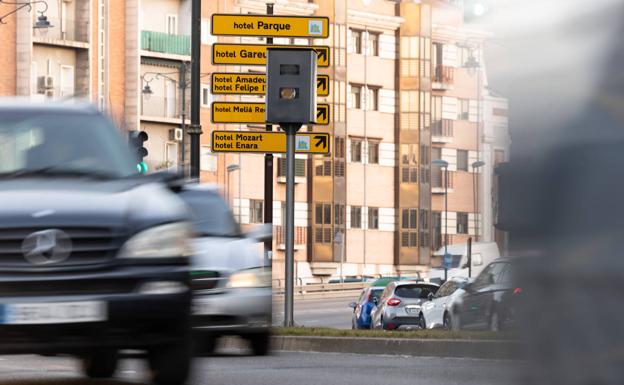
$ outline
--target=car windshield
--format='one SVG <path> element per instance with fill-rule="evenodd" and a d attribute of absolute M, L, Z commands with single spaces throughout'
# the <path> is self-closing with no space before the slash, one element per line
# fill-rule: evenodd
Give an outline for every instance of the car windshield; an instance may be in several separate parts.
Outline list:
<path fill-rule="evenodd" d="M 190 208 L 192 218 L 195 232 L 200 236 L 235 237 L 240 235 L 240 229 L 225 201 L 217 194 L 213 192 L 199 191 L 182 191 L 180 196 Z"/>
<path fill-rule="evenodd" d="M 41 113 L 35 111 L 15 112 L 0 111 L 0 177 L 15 177 L 36 175 L 49 176 L 89 176 L 111 178 L 118 178 L 137 175 L 136 165 L 132 161 L 127 145 L 108 120 L 101 115 L 65 112 Z"/>
<path fill-rule="evenodd" d="M 383 291 L 383 289 L 374 289 L 370 291 L 373 298 L 375 298 L 379 299 Z"/>
<path fill-rule="evenodd" d="M 396 288 L 395 293 L 396 296 L 404 298 L 427 298 L 430 292 L 435 294 L 437 288 L 429 286 L 415 285 L 401 285 Z"/>

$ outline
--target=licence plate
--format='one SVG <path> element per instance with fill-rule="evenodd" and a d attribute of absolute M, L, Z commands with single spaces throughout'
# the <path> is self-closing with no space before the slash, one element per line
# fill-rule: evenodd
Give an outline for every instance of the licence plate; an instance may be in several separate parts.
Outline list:
<path fill-rule="evenodd" d="M 86 301 L 82 302 L 59 302 L 4 304 L 0 305 L 0 324 L 12 324 L 16 325 L 35 324 L 55 324 L 70 323 L 97 322 L 106 321 L 108 317 L 107 306 L 105 302 L 99 301 Z"/>
<path fill-rule="evenodd" d="M 418 314 L 420 309 L 418 308 L 411 308 L 407 307 L 406 310 L 408 313 L 413 314 Z"/>

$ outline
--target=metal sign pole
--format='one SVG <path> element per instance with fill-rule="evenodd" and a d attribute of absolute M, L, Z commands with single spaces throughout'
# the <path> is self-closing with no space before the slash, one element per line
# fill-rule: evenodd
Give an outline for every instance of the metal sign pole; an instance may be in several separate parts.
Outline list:
<path fill-rule="evenodd" d="M 294 224 L 294 189 L 295 167 L 295 147 L 296 133 L 301 125 L 285 125 L 281 128 L 286 132 L 287 138 L 286 169 L 286 189 L 285 248 L 285 293 L 284 326 L 289 327 L 294 326 Z"/>
<path fill-rule="evenodd" d="M 273 165 L 274 157 L 272 153 L 265 154 L 264 165 L 265 168 L 264 173 L 264 223 L 271 225 L 272 230 L 273 216 L 273 172 L 274 168 Z M 267 267 L 272 265 L 272 249 L 273 239 L 271 236 L 271 239 L 267 240 L 264 245 L 264 266 Z M 273 14 L 273 3 L 266 3 L 266 12 L 268 16 Z M 272 124 L 267 124 L 264 129 L 269 132 L 272 131 Z M 267 40 L 267 44 L 273 44 L 273 38 L 270 36 Z"/>

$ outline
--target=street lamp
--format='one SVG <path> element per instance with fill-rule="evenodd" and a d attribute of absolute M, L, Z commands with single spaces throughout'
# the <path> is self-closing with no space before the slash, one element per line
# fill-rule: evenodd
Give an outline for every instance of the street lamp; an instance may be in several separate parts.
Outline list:
<path fill-rule="evenodd" d="M 444 253 L 444 281 L 446 281 L 448 277 L 448 268 L 447 259 L 449 258 L 447 249 L 448 247 L 448 162 L 444 160 L 440 159 L 436 159 L 431 161 L 431 165 L 440 167 L 444 168 L 444 177 L 445 199 L 445 221 Z"/>
<path fill-rule="evenodd" d="M 479 222 L 477 217 L 479 213 L 478 202 L 478 193 L 479 189 L 478 186 L 477 169 L 485 165 L 485 161 L 476 161 L 471 164 L 473 175 L 473 181 L 474 211 L 475 238 L 475 241 L 478 242 L 479 240 Z"/>
<path fill-rule="evenodd" d="M 180 66 L 180 71 L 178 72 L 163 73 L 155 72 L 144 72 L 141 77 L 143 83 L 145 84 L 141 92 L 144 99 L 148 101 L 154 93 L 150 86 L 150 82 L 156 79 L 162 78 L 170 80 L 174 82 L 178 82 L 178 80 L 169 75 L 179 74 L 180 79 L 179 80 L 179 87 L 182 92 L 181 109 L 181 128 L 182 132 L 181 151 L 181 160 L 184 176 L 187 173 L 184 170 L 186 148 L 185 150 L 186 118 L 186 91 L 188 87 L 187 76 L 187 64 L 183 61 Z"/>
<path fill-rule="evenodd" d="M 53 27 L 50 22 L 49 22 L 45 13 L 48 9 L 48 5 L 46 1 L 42 0 L 33 1 L 25 2 L 15 2 L 0 0 L 0 5 L 16 5 L 15 9 L 12 10 L 5 14 L 0 17 L 0 24 L 6 24 L 5 18 L 17 12 L 22 9 L 27 8 L 27 11 L 30 12 L 35 4 L 43 4 L 44 8 L 40 11 L 36 11 L 41 15 L 37 17 L 37 21 L 33 27 L 33 28 L 42 30 L 42 32 L 47 31 L 47 28 Z"/>

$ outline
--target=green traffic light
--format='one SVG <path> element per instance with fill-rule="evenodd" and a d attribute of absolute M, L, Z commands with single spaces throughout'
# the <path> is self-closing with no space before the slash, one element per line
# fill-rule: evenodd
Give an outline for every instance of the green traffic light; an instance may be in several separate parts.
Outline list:
<path fill-rule="evenodd" d="M 137 171 L 144 174 L 148 172 L 148 167 L 146 163 L 145 162 L 141 162 L 137 164 Z"/>

